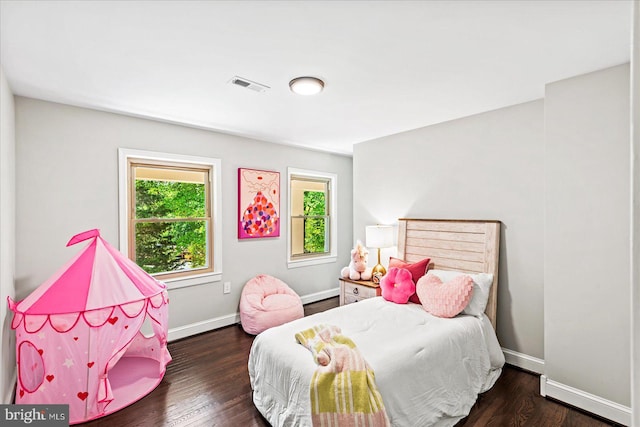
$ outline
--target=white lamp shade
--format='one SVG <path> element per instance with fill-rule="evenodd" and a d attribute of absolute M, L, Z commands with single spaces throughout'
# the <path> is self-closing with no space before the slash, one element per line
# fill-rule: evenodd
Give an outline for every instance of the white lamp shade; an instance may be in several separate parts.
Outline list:
<path fill-rule="evenodd" d="M 393 226 L 377 225 L 375 226 L 366 226 L 366 246 L 372 248 L 385 248 L 393 246 Z"/>

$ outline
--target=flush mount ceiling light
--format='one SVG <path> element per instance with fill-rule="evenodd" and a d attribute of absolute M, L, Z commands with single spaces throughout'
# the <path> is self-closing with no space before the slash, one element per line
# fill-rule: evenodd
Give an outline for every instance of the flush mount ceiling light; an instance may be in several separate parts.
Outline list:
<path fill-rule="evenodd" d="M 318 78 L 312 77 L 298 77 L 290 81 L 289 84 L 291 91 L 297 94 L 304 95 L 312 95 L 320 93 L 324 87 L 324 82 Z"/>

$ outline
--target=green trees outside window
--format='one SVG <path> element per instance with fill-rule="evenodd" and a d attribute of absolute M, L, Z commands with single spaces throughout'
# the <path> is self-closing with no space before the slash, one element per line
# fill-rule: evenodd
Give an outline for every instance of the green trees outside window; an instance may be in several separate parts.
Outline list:
<path fill-rule="evenodd" d="M 304 253 L 322 253 L 327 251 L 326 246 L 326 193 L 317 191 L 304 191 L 303 206 L 305 219 L 304 222 Z"/>
<path fill-rule="evenodd" d="M 287 244 L 289 268 L 335 261 L 337 254 L 337 232 L 336 228 L 337 220 L 337 206 L 336 202 L 337 186 L 337 176 L 334 174 L 294 168 L 288 168 L 288 174 L 289 192 L 288 196 L 289 214 L 288 240 Z"/>
<path fill-rule="evenodd" d="M 207 186 L 203 183 L 145 179 L 135 179 L 135 219 L 134 223 L 135 243 L 135 259 L 137 264 L 150 274 L 173 272 L 208 267 L 207 244 L 207 229 L 208 225 L 206 204 L 207 200 Z"/>

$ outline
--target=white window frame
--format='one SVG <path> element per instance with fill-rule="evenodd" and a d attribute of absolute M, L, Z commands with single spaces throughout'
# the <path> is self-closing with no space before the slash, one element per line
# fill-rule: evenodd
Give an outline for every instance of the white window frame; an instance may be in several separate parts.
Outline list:
<path fill-rule="evenodd" d="M 287 171 L 288 224 L 287 231 L 287 258 L 288 268 L 296 268 L 314 265 L 337 262 L 338 215 L 337 206 L 337 198 L 338 178 L 337 174 L 289 167 Z M 292 257 L 292 234 L 291 236 L 292 224 L 291 214 L 292 212 L 292 202 L 291 181 L 294 176 L 304 177 L 310 179 L 329 180 L 329 250 L 327 254 L 321 255 L 311 256 L 307 258 Z"/>
<path fill-rule="evenodd" d="M 221 188 L 221 160 L 216 158 L 183 155 L 131 149 L 118 148 L 119 166 L 118 178 L 119 182 L 119 249 L 124 254 L 128 254 L 129 245 L 128 236 L 128 213 L 130 208 L 128 193 L 128 160 L 174 162 L 204 166 L 212 168 L 212 181 L 210 187 L 211 213 L 213 225 L 212 229 L 213 233 L 212 245 L 213 259 L 213 271 L 200 274 L 194 274 L 187 277 L 180 277 L 164 279 L 169 289 L 174 289 L 221 281 L 222 277 L 222 222 L 221 203 L 222 199 Z"/>

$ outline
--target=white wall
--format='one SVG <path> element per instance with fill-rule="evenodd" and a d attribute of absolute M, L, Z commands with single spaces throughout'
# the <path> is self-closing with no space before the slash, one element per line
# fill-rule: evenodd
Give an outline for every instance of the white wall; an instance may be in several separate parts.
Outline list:
<path fill-rule="evenodd" d="M 544 252 L 545 374 L 547 380 L 584 392 L 628 408 L 630 404 L 630 324 L 629 251 L 630 221 L 629 64 L 615 67 L 548 84 L 545 95 L 545 248 Z M 596 406 L 587 409 L 608 417 L 613 417 Z M 558 397 L 555 388 L 546 394 L 567 401 L 567 397 Z"/>
<path fill-rule="evenodd" d="M 493 219 L 502 221 L 497 326 L 498 336 L 502 347 L 537 358 L 543 358 L 543 185 L 544 181 L 543 150 L 543 101 L 539 100 L 358 144 L 354 148 L 354 237 L 364 240 L 364 227 L 373 224 L 394 224 L 399 217 L 474 219 Z M 531 369 L 543 370 L 540 366 L 527 366 Z"/>
<path fill-rule="evenodd" d="M 17 153 L 16 158 L 17 201 L 16 297 L 23 298 L 53 273 L 81 248 L 64 248 L 67 241 L 74 233 L 93 228 L 100 228 L 103 236 L 114 245 L 118 245 L 118 147 L 220 158 L 222 162 L 223 209 L 223 280 L 232 282 L 232 294 L 223 295 L 221 282 L 170 290 L 170 338 L 235 322 L 241 289 L 245 282 L 258 273 L 271 274 L 284 280 L 301 296 L 329 296 L 336 293 L 338 273 L 348 261 L 352 232 L 352 158 L 258 141 L 214 132 L 24 98 L 16 97 Z M 238 241 L 237 236 L 237 167 L 247 167 L 279 171 L 281 175 L 281 216 L 286 217 L 288 191 L 286 181 L 288 166 L 338 174 L 338 236 L 338 262 L 294 269 L 287 269 L 286 238 Z M 286 236 L 286 222 L 282 223 L 281 236 Z"/>
<path fill-rule="evenodd" d="M 510 362 L 545 373 L 542 386 L 545 394 L 622 423 L 630 423 L 630 344 L 629 239 L 630 233 L 629 64 L 549 84 L 545 100 L 531 102 L 358 144 L 354 151 L 354 238 L 363 238 L 365 225 L 378 223 L 391 224 L 399 217 L 495 219 L 503 221 L 498 306 L 498 336 Z"/>
<path fill-rule="evenodd" d="M 632 379 L 631 386 L 631 403 L 633 412 L 632 425 L 636 426 L 640 425 L 640 1 L 634 1 L 632 40 L 631 69 L 631 123 L 632 133 L 631 148 L 632 152 L 631 165 L 631 186 L 632 207 L 631 214 L 632 239 L 631 260 L 631 311 L 632 315 L 631 334 L 632 351 L 631 356 Z"/>
<path fill-rule="evenodd" d="M 10 326 L 12 314 L 8 309 L 6 297 L 14 297 L 14 281 L 15 259 L 14 255 L 15 239 L 15 113 L 14 98 L 6 80 L 4 72 L 0 66 L 0 344 L 0 403 L 10 403 L 15 377 L 15 335 Z"/>

